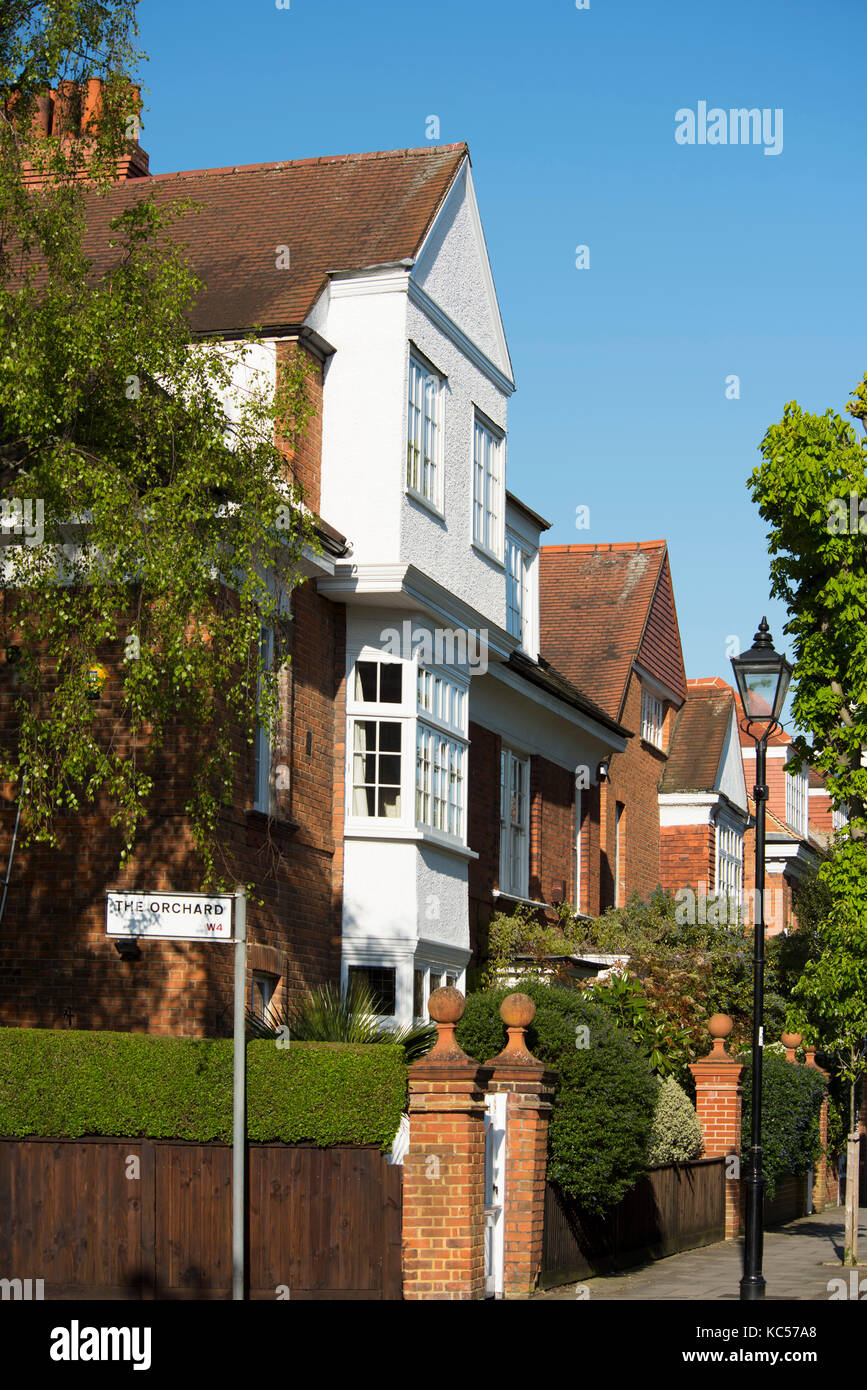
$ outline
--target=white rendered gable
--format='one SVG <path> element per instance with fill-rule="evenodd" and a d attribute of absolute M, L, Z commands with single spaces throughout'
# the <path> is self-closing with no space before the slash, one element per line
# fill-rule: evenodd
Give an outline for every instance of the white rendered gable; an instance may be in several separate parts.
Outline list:
<path fill-rule="evenodd" d="M 465 161 L 419 252 L 412 274 L 412 280 L 502 372 L 511 382 L 513 374 L 473 184 L 469 161 Z"/>

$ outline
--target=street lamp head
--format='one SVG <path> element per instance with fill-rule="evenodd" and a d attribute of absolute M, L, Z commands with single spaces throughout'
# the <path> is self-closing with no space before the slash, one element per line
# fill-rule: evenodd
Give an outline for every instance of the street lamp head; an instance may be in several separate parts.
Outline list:
<path fill-rule="evenodd" d="M 773 725 L 779 723 L 793 669 L 789 662 L 774 649 L 766 618 L 763 618 L 755 637 L 753 647 L 747 652 L 731 659 L 736 683 L 747 722 L 759 730 L 751 736 L 757 739 L 765 738 Z"/>

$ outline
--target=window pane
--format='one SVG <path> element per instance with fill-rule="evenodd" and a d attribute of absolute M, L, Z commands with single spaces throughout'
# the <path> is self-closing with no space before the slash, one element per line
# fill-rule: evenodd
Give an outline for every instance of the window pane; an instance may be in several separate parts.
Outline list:
<path fill-rule="evenodd" d="M 365 702 L 376 702 L 377 696 L 377 662 L 358 661 L 356 665 L 355 699 Z"/>
<path fill-rule="evenodd" d="M 423 1017 L 424 1009 L 423 995 L 424 977 L 424 971 L 420 969 L 415 969 L 413 980 L 413 1016 L 417 1018 Z"/>
<path fill-rule="evenodd" d="M 380 721 L 379 726 L 380 748 L 386 752 L 401 751 L 401 727 L 400 723 Z"/>
<path fill-rule="evenodd" d="M 435 973 L 432 971 L 430 975 L 430 993 L 441 987 L 442 977 L 440 973 Z"/>
<path fill-rule="evenodd" d="M 380 702 L 385 703 L 401 703 L 402 697 L 402 665 L 395 663 L 380 663 Z"/>
<path fill-rule="evenodd" d="M 348 971 L 348 984 L 351 991 L 354 981 L 359 980 L 368 986 L 373 994 L 375 1013 L 393 1016 L 396 1012 L 396 968 L 357 966 L 349 966 Z"/>

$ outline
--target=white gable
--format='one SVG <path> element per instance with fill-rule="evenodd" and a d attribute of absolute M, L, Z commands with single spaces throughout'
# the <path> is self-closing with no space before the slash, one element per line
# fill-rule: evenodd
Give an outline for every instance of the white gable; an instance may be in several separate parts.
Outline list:
<path fill-rule="evenodd" d="M 746 812 L 747 808 L 747 795 L 735 707 L 732 707 L 730 721 L 717 775 L 717 789 L 728 797 L 731 802 Z"/>
<path fill-rule="evenodd" d="M 466 160 L 421 248 L 411 278 L 481 351 L 511 380 L 512 370 L 468 161 Z"/>

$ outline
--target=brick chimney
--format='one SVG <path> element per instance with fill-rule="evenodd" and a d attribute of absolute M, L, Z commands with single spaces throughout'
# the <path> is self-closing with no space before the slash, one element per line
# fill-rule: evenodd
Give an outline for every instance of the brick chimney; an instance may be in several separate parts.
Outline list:
<path fill-rule="evenodd" d="M 103 88 L 102 78 L 91 78 L 81 85 L 65 80 L 36 99 L 36 109 L 31 122 L 31 133 L 39 139 L 60 139 L 62 147 L 78 140 L 84 149 L 93 142 L 91 132 L 101 113 Z M 141 105 L 137 87 L 130 87 L 130 115 L 125 154 L 117 159 L 116 176 L 118 181 L 147 177 L 149 170 L 149 158 L 138 142 L 138 111 Z M 45 182 L 46 176 L 42 171 L 24 163 L 25 181 L 29 186 L 37 186 Z M 85 181 L 88 175 L 86 167 L 82 167 L 78 177 Z M 7 111 L 14 111 L 15 99 L 14 95 L 7 104 Z"/>

